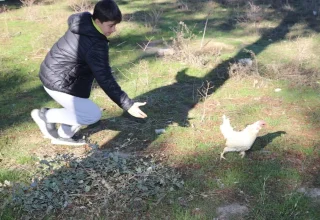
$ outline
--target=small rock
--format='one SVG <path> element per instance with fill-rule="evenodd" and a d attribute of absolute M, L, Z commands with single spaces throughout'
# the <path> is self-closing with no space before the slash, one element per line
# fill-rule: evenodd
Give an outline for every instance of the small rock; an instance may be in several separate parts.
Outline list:
<path fill-rule="evenodd" d="M 124 158 L 124 159 L 135 156 L 129 153 L 121 152 L 119 152 L 119 151 L 114 154 L 116 155 L 120 158 Z"/>
<path fill-rule="evenodd" d="M 194 208 L 192 211 L 192 215 L 199 217 L 203 216 L 204 214 L 204 212 L 199 208 Z"/>
<path fill-rule="evenodd" d="M 155 129 L 155 133 L 159 135 L 160 134 L 161 134 L 165 133 L 165 129 Z"/>
<path fill-rule="evenodd" d="M 312 198 L 320 198 L 320 189 L 318 188 L 313 188 L 309 189 L 309 191 L 308 195 Z"/>
<path fill-rule="evenodd" d="M 296 191 L 300 193 L 305 193 L 306 191 L 307 190 L 303 187 L 300 188 Z"/>
<path fill-rule="evenodd" d="M 248 208 L 245 206 L 235 203 L 233 204 L 227 205 L 222 207 L 218 207 L 217 210 L 217 214 L 219 215 L 218 219 L 231 219 L 245 214 L 248 212 Z"/>
<path fill-rule="evenodd" d="M 40 164 L 44 164 L 48 166 L 50 166 L 50 163 L 46 160 L 40 160 L 39 162 Z"/>
<path fill-rule="evenodd" d="M 320 199 L 320 188 L 307 188 L 307 189 L 303 187 L 302 187 L 298 189 L 297 192 L 305 194 L 307 197 L 315 199 Z"/>
<path fill-rule="evenodd" d="M 244 59 L 239 59 L 239 63 L 245 66 L 252 66 L 253 62 L 252 59 L 248 58 L 242 58 Z"/>
<path fill-rule="evenodd" d="M 97 144 L 89 143 L 88 146 L 94 150 L 95 150 L 99 149 L 99 145 Z"/>
<path fill-rule="evenodd" d="M 280 88 L 277 88 L 273 91 L 278 92 L 279 92 L 283 89 Z"/>
<path fill-rule="evenodd" d="M 33 181 L 30 185 L 30 187 L 34 188 L 37 187 L 38 183 L 35 181 Z"/>
<path fill-rule="evenodd" d="M 10 186 L 11 184 L 11 182 L 7 180 L 5 180 L 4 183 L 5 186 Z"/>
<path fill-rule="evenodd" d="M 167 49 L 160 49 L 157 51 L 157 55 L 160 56 L 164 56 L 173 55 L 174 54 L 174 50 L 169 48 Z"/>
<path fill-rule="evenodd" d="M 272 152 L 268 150 L 261 150 L 260 153 L 269 154 L 273 153 Z"/>

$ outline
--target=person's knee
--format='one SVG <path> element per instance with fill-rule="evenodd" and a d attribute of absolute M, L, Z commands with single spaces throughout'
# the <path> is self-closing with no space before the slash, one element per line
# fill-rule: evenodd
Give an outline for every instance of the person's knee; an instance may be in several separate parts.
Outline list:
<path fill-rule="evenodd" d="M 91 112 L 85 113 L 87 114 L 83 117 L 81 117 L 81 121 L 79 121 L 79 124 L 84 125 L 90 125 L 95 123 L 101 119 L 102 114 L 100 108 L 96 107 L 98 108 L 93 108 L 89 111 Z"/>
<path fill-rule="evenodd" d="M 100 108 L 98 108 L 94 109 L 91 113 L 90 118 L 90 124 L 92 124 L 98 122 L 101 118 L 102 114 Z"/>

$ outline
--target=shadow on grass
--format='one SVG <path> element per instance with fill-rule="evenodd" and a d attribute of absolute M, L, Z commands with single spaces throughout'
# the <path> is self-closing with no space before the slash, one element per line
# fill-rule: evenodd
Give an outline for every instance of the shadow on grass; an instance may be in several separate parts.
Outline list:
<path fill-rule="evenodd" d="M 5 6 L 10 10 L 18 9 L 22 7 L 23 5 L 22 1 L 18 0 L 3 0 L 5 1 L 0 1 L 0 7 L 3 6 Z M 40 0 L 38 0 L 33 3 L 34 4 L 42 4 L 49 5 L 54 3 L 54 1 Z M 31 2 L 30 0 L 26 0 L 23 2 L 30 3 L 28 2 L 32 3 Z"/>
<path fill-rule="evenodd" d="M 142 150 L 148 147 L 148 145 L 154 141 L 158 136 L 154 133 L 155 129 L 163 128 L 164 129 L 169 125 L 175 123 L 182 127 L 189 126 L 188 115 L 189 110 L 192 109 L 197 102 L 195 96 L 197 87 L 201 85 L 201 80 L 186 75 L 187 68 L 177 73 L 176 78 L 177 82 L 173 84 L 155 89 L 140 96 L 136 99 L 140 101 L 146 101 L 148 104 L 142 109 L 148 114 L 148 118 L 144 119 L 138 119 L 131 116 L 126 112 L 120 117 L 106 119 L 101 121 L 96 125 L 89 126 L 87 129 L 83 129 L 82 132 L 91 134 L 100 130 L 109 129 L 122 131 L 119 135 L 101 146 L 104 149 L 122 146 L 130 139 L 135 138 L 134 146 L 128 147 L 127 150 L 132 151 Z"/>
<path fill-rule="evenodd" d="M 6 129 L 31 120 L 30 113 L 32 109 L 44 104 L 49 101 L 50 101 L 49 96 L 45 94 L 42 86 L 37 86 L 29 90 L 24 90 L 20 88 L 25 84 L 29 84 L 30 77 L 23 74 L 17 70 L 16 72 L 2 72 L 2 76 L 0 76 L 0 91 L 1 95 L 0 102 L 1 107 L 0 112 L 0 132 Z"/>
<path fill-rule="evenodd" d="M 200 101 L 197 97 L 197 90 L 205 80 L 210 81 L 213 88 L 209 90 L 208 95 L 212 94 L 224 84 L 229 78 L 229 65 L 234 62 L 247 55 L 241 51 L 233 57 L 221 63 L 214 69 L 208 72 L 206 76 L 202 78 L 197 78 L 188 76 L 185 69 L 177 73 L 176 82 L 170 85 L 155 89 L 135 98 L 137 101 L 145 101 L 149 104 L 142 109 L 150 116 L 145 120 L 130 119 L 136 123 L 129 126 L 124 125 L 130 122 L 128 120 L 118 119 L 111 119 L 119 124 L 123 124 L 123 126 L 119 126 L 120 134 L 108 142 L 103 144 L 101 148 L 118 147 L 118 144 L 125 141 L 126 142 L 129 137 L 127 136 L 132 134 L 136 137 L 134 146 L 130 151 L 139 149 L 140 150 L 144 149 L 158 137 L 154 133 L 154 129 L 161 128 L 165 129 L 169 124 L 175 122 L 182 126 L 188 126 L 188 112 Z M 262 35 L 261 38 L 252 44 L 245 48 L 252 51 L 257 55 L 270 45 L 284 39 L 287 33 L 289 33 L 291 27 L 299 21 L 294 11 L 288 11 L 281 23 L 275 28 L 270 30 Z M 110 119 L 108 119 L 99 123 L 99 129 L 105 129 L 109 127 Z M 90 128 L 84 131 L 90 134 L 96 132 L 97 130 L 92 131 L 91 133 Z M 273 40 L 272 42 L 267 40 L 272 36 Z M 127 115 L 125 112 L 123 116 Z"/>
<path fill-rule="evenodd" d="M 310 156 L 306 159 L 304 171 L 303 180 L 306 184 L 307 188 L 308 187 L 314 188 L 312 187 L 320 188 L 320 143 L 316 143 L 314 151 L 316 152 L 313 154 L 312 153 L 312 157 Z"/>
<path fill-rule="evenodd" d="M 17 9 L 21 7 L 22 6 L 22 2 L 19 0 L 7 0 L 3 1 L 0 1 L 0 6 L 7 6 L 11 9 Z"/>

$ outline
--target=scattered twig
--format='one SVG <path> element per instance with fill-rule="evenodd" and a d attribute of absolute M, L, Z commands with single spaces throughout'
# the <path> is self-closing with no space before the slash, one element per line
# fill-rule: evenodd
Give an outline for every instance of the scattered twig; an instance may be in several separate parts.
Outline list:
<path fill-rule="evenodd" d="M 146 45 L 145 43 L 144 46 L 141 46 L 141 45 L 137 43 L 137 44 L 143 51 L 147 51 L 145 50 L 149 47 L 148 46 L 154 37 L 153 36 L 149 39 L 146 37 L 148 41 Z"/>
<path fill-rule="evenodd" d="M 203 47 L 203 43 L 206 31 L 207 27 L 208 20 L 211 13 L 208 13 L 206 20 L 204 29 L 202 38 L 201 43 L 200 49 L 204 48 Z"/>
<path fill-rule="evenodd" d="M 131 79 L 125 75 L 118 67 L 117 69 L 123 76 L 129 80 Z"/>
<path fill-rule="evenodd" d="M 156 203 L 154 203 L 154 205 L 158 205 L 166 196 L 167 194 L 166 192 L 163 196 L 158 199 Z"/>
<path fill-rule="evenodd" d="M 125 41 L 121 43 L 120 43 L 117 45 L 115 46 L 117 47 L 127 42 Z"/>
<path fill-rule="evenodd" d="M 203 102 L 203 111 L 201 119 L 201 121 L 202 123 L 205 117 L 206 111 L 206 101 L 210 94 L 209 95 L 210 90 L 214 88 L 214 84 L 213 86 L 210 81 L 206 81 L 206 85 L 202 84 L 202 85 L 198 91 L 198 92 L 200 96 L 200 98 Z"/>

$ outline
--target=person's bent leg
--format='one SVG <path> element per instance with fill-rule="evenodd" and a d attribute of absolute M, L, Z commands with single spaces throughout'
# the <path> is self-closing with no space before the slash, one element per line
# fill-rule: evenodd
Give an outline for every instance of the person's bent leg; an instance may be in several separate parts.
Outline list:
<path fill-rule="evenodd" d="M 31 116 L 38 126 L 43 135 L 44 138 L 54 139 L 59 137 L 56 127 L 55 123 L 48 123 L 44 115 L 47 110 L 47 108 L 42 108 L 40 109 L 33 109 L 31 113 Z"/>
<path fill-rule="evenodd" d="M 59 137 L 66 138 L 71 138 L 80 130 L 82 126 L 80 125 L 76 125 L 70 126 L 72 125 L 61 124 L 57 132 L 58 132 Z"/>
<path fill-rule="evenodd" d="M 101 112 L 99 107 L 95 103 L 88 99 L 76 97 L 65 93 L 50 90 L 45 88 L 48 94 L 57 102 L 65 108 L 60 108 L 50 109 L 46 111 L 45 116 L 48 123 L 60 123 L 61 125 L 58 131 L 59 136 L 65 138 L 70 138 L 80 129 L 82 125 L 89 125 L 94 123 L 100 120 L 101 116 Z"/>

